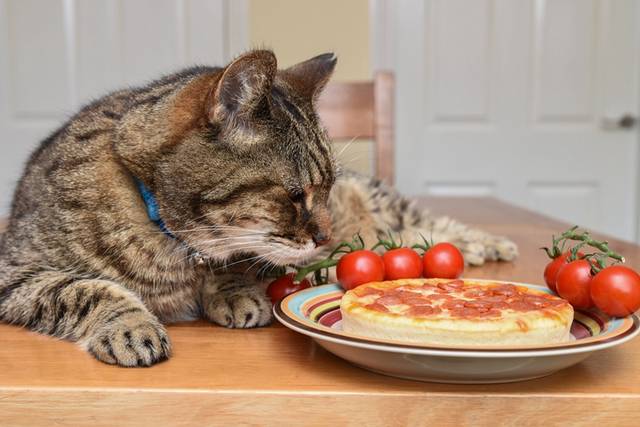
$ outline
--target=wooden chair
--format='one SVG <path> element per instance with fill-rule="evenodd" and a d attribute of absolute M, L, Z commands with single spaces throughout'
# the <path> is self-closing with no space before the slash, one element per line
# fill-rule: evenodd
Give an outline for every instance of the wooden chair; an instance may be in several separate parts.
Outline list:
<path fill-rule="evenodd" d="M 390 185 L 394 183 L 394 80 L 392 72 L 382 71 L 375 74 L 373 81 L 348 83 L 338 82 L 328 84 L 318 101 L 318 111 L 331 139 L 373 139 L 375 146 L 375 176 Z"/>

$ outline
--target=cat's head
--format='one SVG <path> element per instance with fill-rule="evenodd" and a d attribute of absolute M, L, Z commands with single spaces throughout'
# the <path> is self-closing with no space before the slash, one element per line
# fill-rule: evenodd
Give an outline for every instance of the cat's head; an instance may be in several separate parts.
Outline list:
<path fill-rule="evenodd" d="M 151 183 L 158 200 L 162 217 L 169 229 L 187 244 L 210 258 L 221 260 L 255 257 L 279 265 L 310 259 L 331 237 L 331 217 L 328 208 L 328 196 L 335 179 L 336 168 L 331 145 L 314 109 L 318 95 L 329 79 L 336 64 L 336 57 L 332 54 L 321 55 L 284 70 L 278 70 L 274 53 L 264 50 L 256 50 L 240 56 L 222 70 L 198 77 L 181 89 L 171 102 L 168 112 L 169 125 L 167 139 L 154 162 Z"/>

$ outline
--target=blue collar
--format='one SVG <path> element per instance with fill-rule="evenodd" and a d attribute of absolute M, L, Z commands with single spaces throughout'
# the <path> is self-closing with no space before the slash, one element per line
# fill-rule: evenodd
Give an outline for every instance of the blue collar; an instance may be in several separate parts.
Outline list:
<path fill-rule="evenodd" d="M 164 234 L 170 237 L 175 239 L 177 237 L 172 233 L 170 232 L 163 221 L 160 216 L 158 204 L 153 194 L 149 188 L 138 178 L 134 178 L 136 184 L 140 194 L 146 206 L 147 213 L 150 220 L 154 223 L 162 230 Z"/>
<path fill-rule="evenodd" d="M 177 241 L 187 249 L 190 255 L 190 258 L 194 260 L 197 264 L 205 264 L 209 259 L 196 250 L 192 248 L 183 241 L 175 236 L 166 226 L 163 220 L 161 219 L 158 204 L 152 192 L 141 180 L 136 177 L 134 177 L 135 182 L 139 192 L 145 204 L 149 219 L 158 226 L 166 236 Z"/>

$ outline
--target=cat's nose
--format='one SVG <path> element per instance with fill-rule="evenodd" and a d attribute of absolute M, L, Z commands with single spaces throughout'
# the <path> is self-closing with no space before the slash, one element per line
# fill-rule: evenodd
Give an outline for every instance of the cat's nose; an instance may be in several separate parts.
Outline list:
<path fill-rule="evenodd" d="M 331 240 L 331 236 L 330 233 L 322 231 L 318 231 L 314 233 L 313 232 L 312 238 L 316 246 L 317 247 L 326 244 Z"/>

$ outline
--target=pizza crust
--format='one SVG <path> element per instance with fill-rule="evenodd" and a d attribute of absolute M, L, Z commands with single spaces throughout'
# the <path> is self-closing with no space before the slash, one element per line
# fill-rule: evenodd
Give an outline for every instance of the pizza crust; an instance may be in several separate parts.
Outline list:
<path fill-rule="evenodd" d="M 432 286 L 452 281 L 439 279 L 407 279 L 394 281 L 370 283 L 347 292 L 341 302 L 343 331 L 370 337 L 415 343 L 446 345 L 490 346 L 495 345 L 537 345 L 563 342 L 570 340 L 570 329 L 573 318 L 573 308 L 564 300 L 527 287 L 509 285 L 518 292 L 505 299 L 507 305 L 497 310 L 492 307 L 490 315 L 486 310 L 474 316 L 474 311 L 461 309 L 456 312 L 443 307 L 442 299 L 436 299 L 431 306 L 436 308 L 432 314 L 411 315 L 413 304 L 404 302 L 390 304 L 382 309 L 375 304 L 378 299 L 385 296 L 387 301 L 398 302 L 389 296 L 398 294 L 398 288 L 426 297 L 437 294 L 428 290 Z M 492 290 L 505 285 L 500 283 L 494 284 L 465 280 L 458 290 L 446 292 L 438 291 L 438 295 L 448 294 L 453 299 L 481 305 L 483 300 L 491 300 Z M 509 307 L 509 301 L 525 301 L 530 300 L 550 305 L 537 309 L 526 309 L 522 303 L 518 310 Z M 465 296 L 471 289 L 481 289 L 485 295 L 474 297 Z M 375 292 L 365 295 L 368 291 Z"/>

